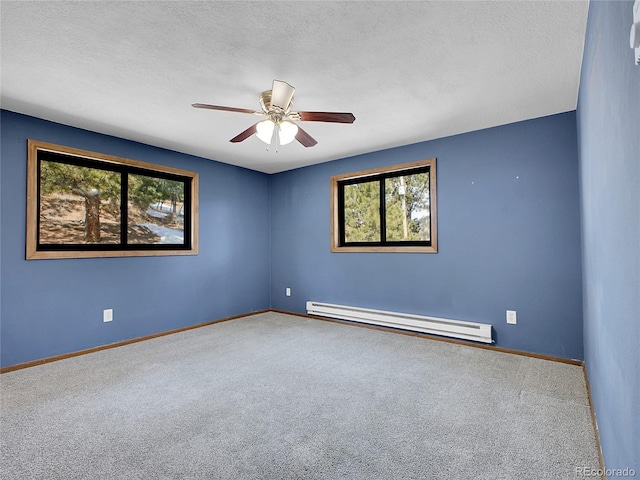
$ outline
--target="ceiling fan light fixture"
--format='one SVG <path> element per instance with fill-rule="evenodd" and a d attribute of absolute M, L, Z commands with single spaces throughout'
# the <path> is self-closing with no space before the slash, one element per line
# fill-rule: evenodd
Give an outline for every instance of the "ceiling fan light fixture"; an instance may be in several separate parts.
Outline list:
<path fill-rule="evenodd" d="M 242 142 L 255 134 L 260 140 L 268 145 L 275 144 L 276 152 L 279 145 L 285 145 L 297 140 L 303 147 L 313 147 L 318 142 L 294 122 L 301 121 L 343 123 L 352 124 L 355 120 L 353 113 L 339 112 L 305 111 L 291 111 L 295 88 L 287 83 L 279 80 L 274 80 L 271 90 L 263 91 L 258 98 L 262 111 L 200 103 L 191 104 L 194 108 L 198 108 L 250 114 L 263 116 L 267 119 L 254 124 L 230 140 L 233 144 Z"/>
<path fill-rule="evenodd" d="M 295 139 L 298 132 L 298 125 L 288 121 L 284 121 L 279 124 L 279 139 L 280 145 L 285 145 L 291 143 Z"/>
<path fill-rule="evenodd" d="M 262 141 L 267 144 L 270 144 L 271 142 L 275 125 L 270 119 L 268 119 L 258 123 L 256 126 L 256 136 Z"/>

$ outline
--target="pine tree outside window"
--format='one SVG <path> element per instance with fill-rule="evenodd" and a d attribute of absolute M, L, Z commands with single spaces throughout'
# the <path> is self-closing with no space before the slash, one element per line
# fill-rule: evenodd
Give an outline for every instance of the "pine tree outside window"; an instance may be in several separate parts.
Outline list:
<path fill-rule="evenodd" d="M 332 252 L 414 252 L 437 253 L 436 165 L 435 158 L 416 162 L 335 176 L 331 178 Z"/>
<path fill-rule="evenodd" d="M 197 202 L 198 174 L 193 172 L 41 142 L 29 140 L 28 148 L 27 259 L 126 256 L 185 255 L 197 254 Z"/>

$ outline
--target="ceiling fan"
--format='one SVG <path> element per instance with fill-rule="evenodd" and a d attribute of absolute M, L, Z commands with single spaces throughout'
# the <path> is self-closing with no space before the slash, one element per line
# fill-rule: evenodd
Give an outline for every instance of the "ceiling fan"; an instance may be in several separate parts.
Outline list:
<path fill-rule="evenodd" d="M 295 123 L 295 121 L 309 121 L 343 123 L 353 123 L 356 119 L 352 113 L 327 112 L 291 111 L 295 88 L 287 83 L 279 80 L 274 80 L 271 90 L 263 91 L 259 97 L 261 111 L 239 108 L 197 103 L 192 104 L 194 108 L 199 108 L 244 113 L 264 116 L 268 118 L 253 125 L 229 141 L 234 143 L 242 142 L 254 134 L 261 140 L 267 144 L 276 143 L 286 145 L 295 139 L 305 147 L 311 147 L 317 144 L 317 141 Z"/>

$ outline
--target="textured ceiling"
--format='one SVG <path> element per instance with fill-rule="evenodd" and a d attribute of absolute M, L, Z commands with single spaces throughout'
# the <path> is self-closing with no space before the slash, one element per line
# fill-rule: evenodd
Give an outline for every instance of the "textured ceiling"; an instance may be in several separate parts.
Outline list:
<path fill-rule="evenodd" d="M 1 106 L 5 109 L 269 173 L 575 109 L 577 97 L 588 6 L 586 1 L 423 1 L 253 2 L 191 1 L 1 2 Z M 296 87 L 294 110 L 347 111 L 357 116 L 354 125 L 305 122 L 300 125 L 319 142 L 309 149 L 296 142 L 270 151 L 254 136 L 237 145 L 227 141 L 260 119 L 251 115 L 191 108 L 194 101 L 259 110 L 258 94 L 271 88 L 272 79 L 284 80 Z"/>

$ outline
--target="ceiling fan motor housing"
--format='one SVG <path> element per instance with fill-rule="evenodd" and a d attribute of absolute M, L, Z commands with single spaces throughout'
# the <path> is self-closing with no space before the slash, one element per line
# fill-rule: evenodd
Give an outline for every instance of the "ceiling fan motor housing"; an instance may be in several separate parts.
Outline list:
<path fill-rule="evenodd" d="M 268 116 L 270 120 L 277 124 L 281 122 L 285 117 L 287 117 L 293 104 L 293 98 L 289 103 L 288 107 L 284 110 L 282 107 L 271 104 L 272 90 L 268 90 L 261 93 L 259 97 L 259 101 L 262 109 L 264 113 Z"/>

